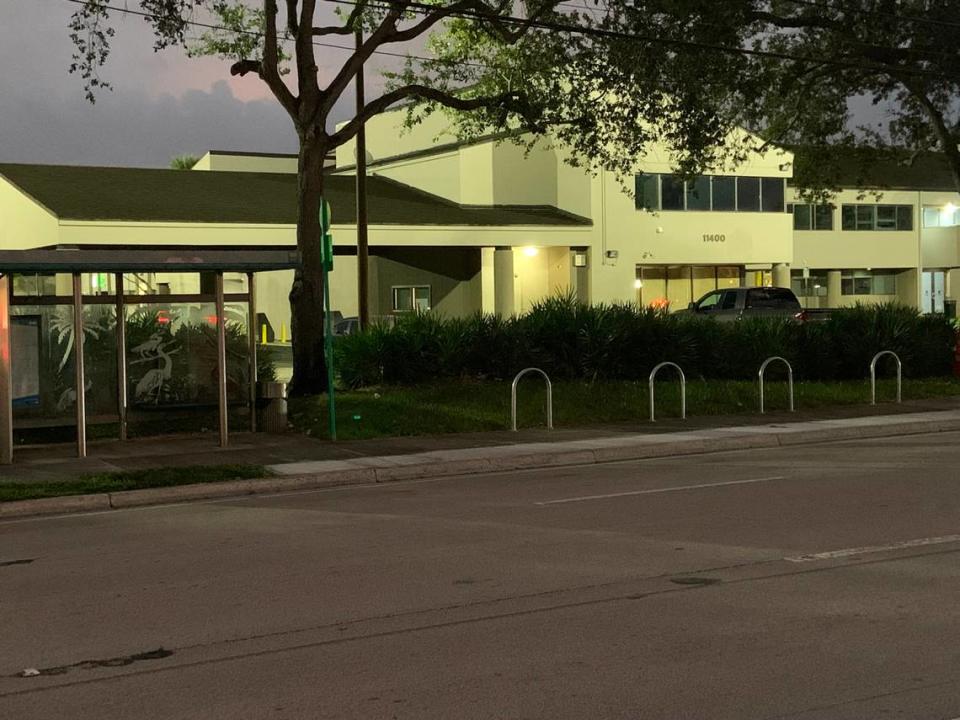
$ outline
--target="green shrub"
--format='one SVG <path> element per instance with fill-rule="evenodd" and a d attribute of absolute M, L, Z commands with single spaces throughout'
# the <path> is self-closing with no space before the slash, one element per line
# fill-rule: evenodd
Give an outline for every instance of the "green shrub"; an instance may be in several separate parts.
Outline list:
<path fill-rule="evenodd" d="M 922 316 L 914 309 L 894 304 L 859 306 L 837 310 L 824 322 L 800 324 L 790 319 L 750 319 L 726 324 L 690 315 L 673 315 L 627 303 L 587 305 L 567 295 L 538 301 L 527 314 L 512 318 L 478 314 L 464 319 L 446 319 L 429 313 L 402 317 L 393 327 L 379 326 L 338 341 L 337 364 L 343 383 L 349 387 L 389 384 L 410 385 L 442 378 L 476 378 L 510 380 L 522 367 L 541 367 L 555 380 L 645 380 L 653 366 L 668 359 L 680 365 L 690 379 L 753 380 L 763 359 L 776 355 L 788 359 L 798 379 L 828 380 L 865 378 L 870 360 L 879 350 L 893 350 L 902 358 L 906 377 L 942 376 L 950 373 L 956 332 L 950 320 L 938 315 Z M 889 375 L 890 369 L 884 365 L 877 372 Z"/>

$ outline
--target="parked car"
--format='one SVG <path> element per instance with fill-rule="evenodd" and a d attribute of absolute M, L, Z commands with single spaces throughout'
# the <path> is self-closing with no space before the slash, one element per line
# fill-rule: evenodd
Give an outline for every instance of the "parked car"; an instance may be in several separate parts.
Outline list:
<path fill-rule="evenodd" d="M 356 317 L 349 317 L 341 320 L 334 325 L 333 334 L 339 336 L 352 335 L 359 331 L 359 319 Z"/>
<path fill-rule="evenodd" d="M 714 318 L 720 321 L 732 321 L 752 317 L 786 317 L 805 322 L 806 314 L 793 291 L 787 288 L 773 287 L 753 287 L 749 288 L 733 288 L 713 291 L 703 296 L 696 302 L 690 303 L 687 309 L 679 312 Z"/>

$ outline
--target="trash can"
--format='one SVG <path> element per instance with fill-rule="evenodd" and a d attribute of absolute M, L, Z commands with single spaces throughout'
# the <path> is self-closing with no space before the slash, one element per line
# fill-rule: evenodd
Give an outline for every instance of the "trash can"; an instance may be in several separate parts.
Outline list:
<path fill-rule="evenodd" d="M 951 319 L 955 319 L 957 316 L 957 299 L 944 299 L 944 313 L 947 318 Z"/>
<path fill-rule="evenodd" d="M 261 398 L 266 401 L 263 411 L 261 427 L 265 433 L 284 433 L 287 429 L 287 404 L 286 383 L 276 382 L 260 382 Z"/>

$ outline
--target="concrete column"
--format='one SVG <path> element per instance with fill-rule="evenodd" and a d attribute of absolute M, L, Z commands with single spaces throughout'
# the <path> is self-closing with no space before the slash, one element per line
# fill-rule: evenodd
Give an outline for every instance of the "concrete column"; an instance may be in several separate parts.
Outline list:
<path fill-rule="evenodd" d="M 589 274 L 590 270 L 589 266 L 591 261 L 590 253 L 588 248 L 570 249 L 570 286 L 577 299 L 583 303 L 589 303 L 591 299 L 589 283 Z M 586 258 L 586 265 L 579 267 L 575 264 L 578 256 L 582 256 Z"/>
<path fill-rule="evenodd" d="M 492 314 L 496 312 L 495 301 L 495 287 L 494 262 L 495 248 L 490 247 L 481 249 L 481 309 L 484 314 Z"/>
<path fill-rule="evenodd" d="M 504 317 L 512 316 L 516 311 L 515 298 L 514 258 L 513 248 L 496 248 L 494 255 L 494 304 L 495 312 Z"/>
<path fill-rule="evenodd" d="M 842 299 L 841 282 L 841 271 L 837 270 L 830 270 L 827 274 L 827 286 L 826 307 L 830 309 L 840 307 Z"/>
<path fill-rule="evenodd" d="M 773 269 L 773 283 L 775 287 L 790 288 L 791 286 L 791 277 L 789 264 L 776 264 Z"/>

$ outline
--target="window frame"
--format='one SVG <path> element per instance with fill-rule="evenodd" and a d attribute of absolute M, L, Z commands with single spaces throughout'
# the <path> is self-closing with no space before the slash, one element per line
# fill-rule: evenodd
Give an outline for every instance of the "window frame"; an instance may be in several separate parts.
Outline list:
<path fill-rule="evenodd" d="M 417 306 L 417 290 L 426 290 L 428 306 L 425 311 L 429 312 L 432 308 L 432 285 L 391 285 L 391 299 L 392 313 L 397 314 L 404 314 L 418 312 L 422 312 Z M 411 307 L 408 309 L 402 309 L 398 308 L 397 293 L 403 290 L 409 290 Z"/>
<path fill-rule="evenodd" d="M 914 232 L 914 205 L 902 203 L 896 204 L 889 203 L 881 204 L 850 203 L 842 203 L 841 208 L 841 230 L 852 232 Z M 891 213 L 893 218 L 885 218 L 881 220 L 881 214 Z M 852 223 L 848 222 L 852 217 Z M 869 215 L 869 219 L 864 216 Z"/>

